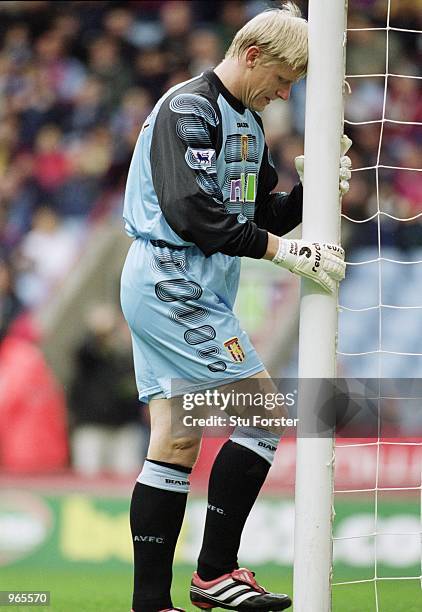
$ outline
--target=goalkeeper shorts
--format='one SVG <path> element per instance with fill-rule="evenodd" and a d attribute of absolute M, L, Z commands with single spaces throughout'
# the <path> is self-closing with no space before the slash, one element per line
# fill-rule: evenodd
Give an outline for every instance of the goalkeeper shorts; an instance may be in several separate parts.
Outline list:
<path fill-rule="evenodd" d="M 217 253 L 206 259 L 197 246 L 187 247 L 172 246 L 162 241 L 148 241 L 138 238 L 133 242 L 128 253 L 122 274 L 121 289 L 121 302 L 124 315 L 131 331 L 136 379 L 140 401 L 147 401 L 153 394 L 162 393 L 167 398 L 195 391 L 214 387 L 251 376 L 263 370 L 264 366 L 245 331 L 241 329 L 240 324 L 232 309 L 239 280 L 240 264 L 239 259 Z"/>

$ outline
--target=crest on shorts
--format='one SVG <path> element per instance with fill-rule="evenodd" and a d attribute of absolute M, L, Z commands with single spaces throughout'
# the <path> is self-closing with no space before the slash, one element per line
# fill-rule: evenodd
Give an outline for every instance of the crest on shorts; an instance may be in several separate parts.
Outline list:
<path fill-rule="evenodd" d="M 248 157 L 248 136 L 246 135 L 241 135 L 241 160 L 246 161 Z"/>
<path fill-rule="evenodd" d="M 242 362 L 245 360 L 246 356 L 238 338 L 239 337 L 233 337 L 224 342 L 225 347 L 229 353 L 232 361 L 237 362 Z"/>

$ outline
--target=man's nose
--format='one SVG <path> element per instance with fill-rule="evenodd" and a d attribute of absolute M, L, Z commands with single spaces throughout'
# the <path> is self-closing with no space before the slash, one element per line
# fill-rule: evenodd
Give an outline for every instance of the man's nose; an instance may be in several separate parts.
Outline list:
<path fill-rule="evenodd" d="M 293 84 L 289 84 L 279 88 L 276 93 L 277 97 L 278 97 L 286 101 L 289 99 L 291 91 L 292 85 Z"/>

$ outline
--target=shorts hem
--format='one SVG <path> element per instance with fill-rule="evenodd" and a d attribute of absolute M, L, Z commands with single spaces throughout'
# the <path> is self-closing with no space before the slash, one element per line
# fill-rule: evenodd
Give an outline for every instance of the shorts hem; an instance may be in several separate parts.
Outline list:
<path fill-rule="evenodd" d="M 150 400 L 151 396 L 153 396 L 159 393 L 165 393 L 162 388 L 163 387 L 157 386 L 153 386 L 155 387 L 148 387 L 141 392 L 138 393 L 138 398 L 140 402 L 148 403 Z"/>
<path fill-rule="evenodd" d="M 211 380 L 203 382 L 190 384 L 177 390 L 177 393 L 172 393 L 172 390 L 164 390 L 161 386 L 147 387 L 146 389 L 139 393 L 139 400 L 143 402 L 149 402 L 152 396 L 158 393 L 162 393 L 166 399 L 171 399 L 185 394 L 186 393 L 215 388 L 239 381 L 239 380 L 243 380 L 266 369 L 262 362 L 237 376 L 228 377 L 225 379 L 221 379 L 217 381 L 211 381 Z"/>

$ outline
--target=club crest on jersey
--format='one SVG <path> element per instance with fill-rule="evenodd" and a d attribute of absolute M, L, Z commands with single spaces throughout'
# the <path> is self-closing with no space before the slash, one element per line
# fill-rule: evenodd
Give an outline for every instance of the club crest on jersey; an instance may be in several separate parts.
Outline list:
<path fill-rule="evenodd" d="M 233 337 L 224 342 L 224 346 L 230 354 L 232 361 L 237 362 L 242 362 L 245 360 L 246 356 L 238 338 L 239 337 Z"/>
<path fill-rule="evenodd" d="M 213 155 L 215 154 L 215 149 L 196 149 L 190 148 L 190 151 L 195 159 L 199 166 L 205 169 L 211 167 Z"/>
<path fill-rule="evenodd" d="M 241 160 L 246 161 L 248 157 L 248 136 L 246 135 L 241 135 Z"/>

